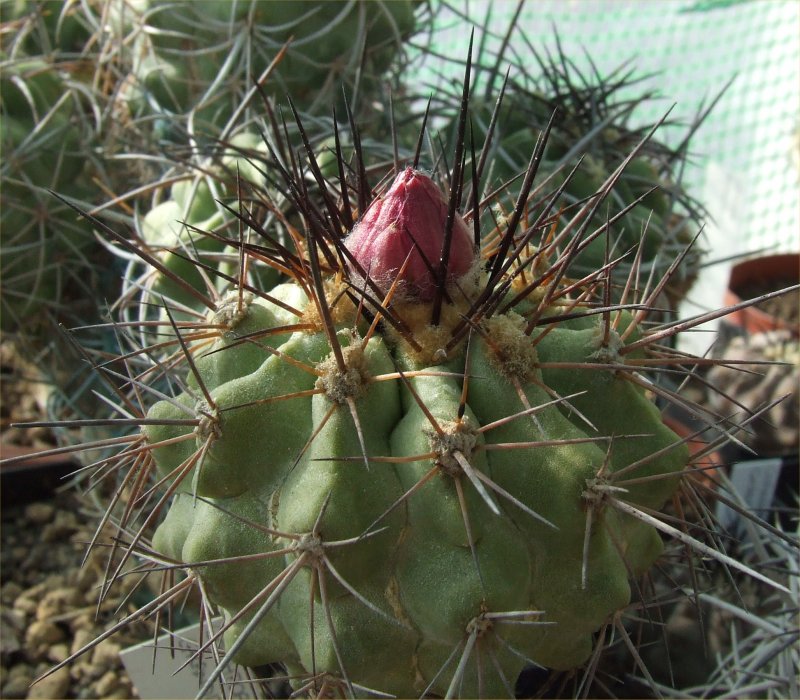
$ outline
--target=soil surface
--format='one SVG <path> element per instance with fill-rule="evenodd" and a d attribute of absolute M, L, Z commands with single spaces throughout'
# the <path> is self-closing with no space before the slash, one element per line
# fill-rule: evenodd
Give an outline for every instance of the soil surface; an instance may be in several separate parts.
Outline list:
<path fill-rule="evenodd" d="M 98 593 L 105 576 L 106 558 L 103 547 L 94 550 L 84 562 L 88 542 L 93 539 L 99 518 L 75 490 L 60 481 L 71 468 L 61 457 L 4 467 L 2 474 L 3 497 L 0 561 L 0 696 L 4 698 L 138 698 L 118 654 L 122 648 L 152 637 L 152 625 L 141 623 L 107 639 L 72 662 L 31 686 L 34 681 L 104 632 L 134 607 L 123 599 L 131 585 L 116 584 L 110 596 L 98 607 Z M 44 420 L 49 389 L 35 369 L 22 358 L 9 341 L 0 343 L 0 455 L 4 458 L 25 452 L 55 448 L 57 440 L 49 428 L 13 428 L 14 423 Z M 108 540 L 110 532 L 102 534 Z"/>
<path fill-rule="evenodd" d="M 134 607 L 123 599 L 131 586 L 115 585 L 110 596 L 98 607 L 98 590 L 104 578 L 106 559 L 103 549 L 95 549 L 82 566 L 87 543 L 93 538 L 98 515 L 86 512 L 77 496 L 72 491 L 57 493 L 50 499 L 3 508 L 0 590 L 0 621 L 2 628 L 0 647 L 0 696 L 6 698 L 138 698 L 119 657 L 121 649 L 150 637 L 152 629 L 144 623 L 132 626 L 104 641 L 72 662 L 32 686 L 32 682 L 101 634 Z"/>

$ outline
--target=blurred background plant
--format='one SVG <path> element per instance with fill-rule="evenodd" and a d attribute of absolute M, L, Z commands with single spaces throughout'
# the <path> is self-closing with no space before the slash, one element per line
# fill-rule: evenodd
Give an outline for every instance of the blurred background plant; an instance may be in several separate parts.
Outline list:
<path fill-rule="evenodd" d="M 90 374 L 60 328 L 84 325 L 98 320 L 106 300 L 118 294 L 120 266 L 89 224 L 73 207 L 88 210 L 108 197 L 110 177 L 102 146 L 106 133 L 104 95 L 90 84 L 97 63 L 91 49 L 92 28 L 76 3 L 5 2 L 1 7 L 0 122 L 2 141 L 0 233 L 2 320 L 3 338 L 39 369 L 41 383 L 57 390 L 52 395 L 83 411 L 92 410 L 93 398 L 82 388 Z M 89 347 L 102 348 L 103 334 L 93 333 L 85 339 Z"/>
<path fill-rule="evenodd" d="M 387 84 L 396 88 L 406 41 L 421 27 L 430 26 L 428 4 L 409 1 L 325 3 L 301 1 L 176 3 L 168 0 L 148 0 L 134 3 L 118 3 L 120 16 L 125 13 L 124 34 L 113 39 L 130 46 L 131 70 L 120 94 L 135 119 L 149 119 L 158 135 L 183 141 L 186 133 L 198 138 L 227 133 L 233 124 L 240 125 L 260 107 L 260 100 L 252 100 L 257 90 L 282 101 L 288 93 L 304 113 L 327 115 L 335 104 L 344 117 L 346 101 L 359 119 L 371 120 L 383 107 Z"/>
<path fill-rule="evenodd" d="M 527 55 L 536 68 L 524 70 L 514 57 L 502 54 L 486 56 L 477 70 L 476 82 L 484 92 L 473 104 L 472 134 L 479 144 L 492 132 L 492 147 L 483 158 L 493 166 L 484 176 L 484 196 L 495 189 L 505 193 L 492 214 L 497 218 L 507 216 L 518 196 L 527 153 L 532 152 L 537 138 L 555 112 L 554 126 L 542 167 L 542 180 L 547 183 L 542 199 L 558 189 L 574 167 L 578 170 L 568 181 L 561 200 L 563 218 L 594 195 L 609 176 L 656 125 L 654 121 L 631 125 L 631 117 L 641 105 L 656 100 L 659 94 L 641 85 L 646 78 L 631 62 L 601 75 L 594 66 L 585 74 L 565 55 L 557 37 L 555 54 L 545 56 L 531 44 Z M 599 237 L 583 247 L 570 266 L 570 274 L 579 279 L 618 257 L 627 258 L 614 267 L 614 299 L 618 299 L 635 264 L 642 279 L 660 279 L 678 256 L 684 255 L 666 290 L 662 305 L 675 311 L 696 279 L 702 261 L 704 240 L 693 241 L 699 235 L 706 214 L 698 200 L 681 184 L 691 138 L 707 114 L 705 110 L 684 126 L 685 139 L 672 148 L 661 140 L 661 130 L 643 144 L 633 161 L 628 163 L 601 214 L 613 222 L 611 241 Z M 435 105 L 446 115 L 457 102 L 457 93 L 438 93 Z M 457 125 L 452 115 L 444 130 L 451 143 L 456 137 Z M 504 85 L 498 67 L 511 64 L 513 77 Z M 645 241 L 638 261 L 629 254 L 643 236 Z M 495 116 L 495 97 L 504 86 L 503 105 Z M 662 117 L 660 128 L 679 125 Z"/>

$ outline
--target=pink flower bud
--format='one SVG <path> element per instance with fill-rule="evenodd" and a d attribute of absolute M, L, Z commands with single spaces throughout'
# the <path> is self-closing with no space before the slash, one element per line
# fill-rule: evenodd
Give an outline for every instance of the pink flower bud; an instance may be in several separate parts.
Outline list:
<path fill-rule="evenodd" d="M 388 191 L 374 201 L 354 227 L 344 243 L 362 267 L 384 291 L 388 290 L 408 257 L 408 262 L 401 278 L 406 292 L 423 301 L 434 299 L 444 242 L 448 203 L 441 189 L 426 174 L 409 167 L 399 174 Z M 475 259 L 475 249 L 470 230 L 460 215 L 456 214 L 451 237 L 447 273 L 448 279 L 459 278 L 469 271 Z"/>

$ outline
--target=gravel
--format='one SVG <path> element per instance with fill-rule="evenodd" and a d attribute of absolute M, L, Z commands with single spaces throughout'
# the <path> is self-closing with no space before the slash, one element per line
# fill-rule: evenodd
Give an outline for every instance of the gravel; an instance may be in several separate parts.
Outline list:
<path fill-rule="evenodd" d="M 96 517 L 83 512 L 77 494 L 65 491 L 54 495 L 52 499 L 4 508 L 2 512 L 2 549 L 0 553 L 0 696 L 8 698 L 138 698 L 137 694 L 119 658 L 120 649 L 152 637 L 152 629 L 145 622 L 122 630 L 65 666 L 31 685 L 35 679 L 86 645 L 135 607 L 124 599 L 135 581 L 132 576 L 130 585 L 114 585 L 112 593 L 98 609 L 98 590 L 103 581 L 106 560 L 102 548 L 93 550 L 82 566 L 87 544 L 94 535 Z"/>

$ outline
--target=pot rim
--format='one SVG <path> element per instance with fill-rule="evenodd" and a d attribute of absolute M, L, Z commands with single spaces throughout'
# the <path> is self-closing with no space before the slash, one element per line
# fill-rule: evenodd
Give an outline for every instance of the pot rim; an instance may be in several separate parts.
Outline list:
<path fill-rule="evenodd" d="M 732 267 L 723 303 L 728 306 L 744 302 L 739 290 L 750 282 L 771 279 L 779 280 L 789 278 L 796 278 L 800 283 L 800 253 L 784 253 L 753 258 L 741 261 Z M 728 324 L 740 327 L 749 334 L 774 330 L 788 330 L 795 336 L 799 335 L 798 324 L 778 318 L 751 305 L 730 314 L 723 319 Z"/>

